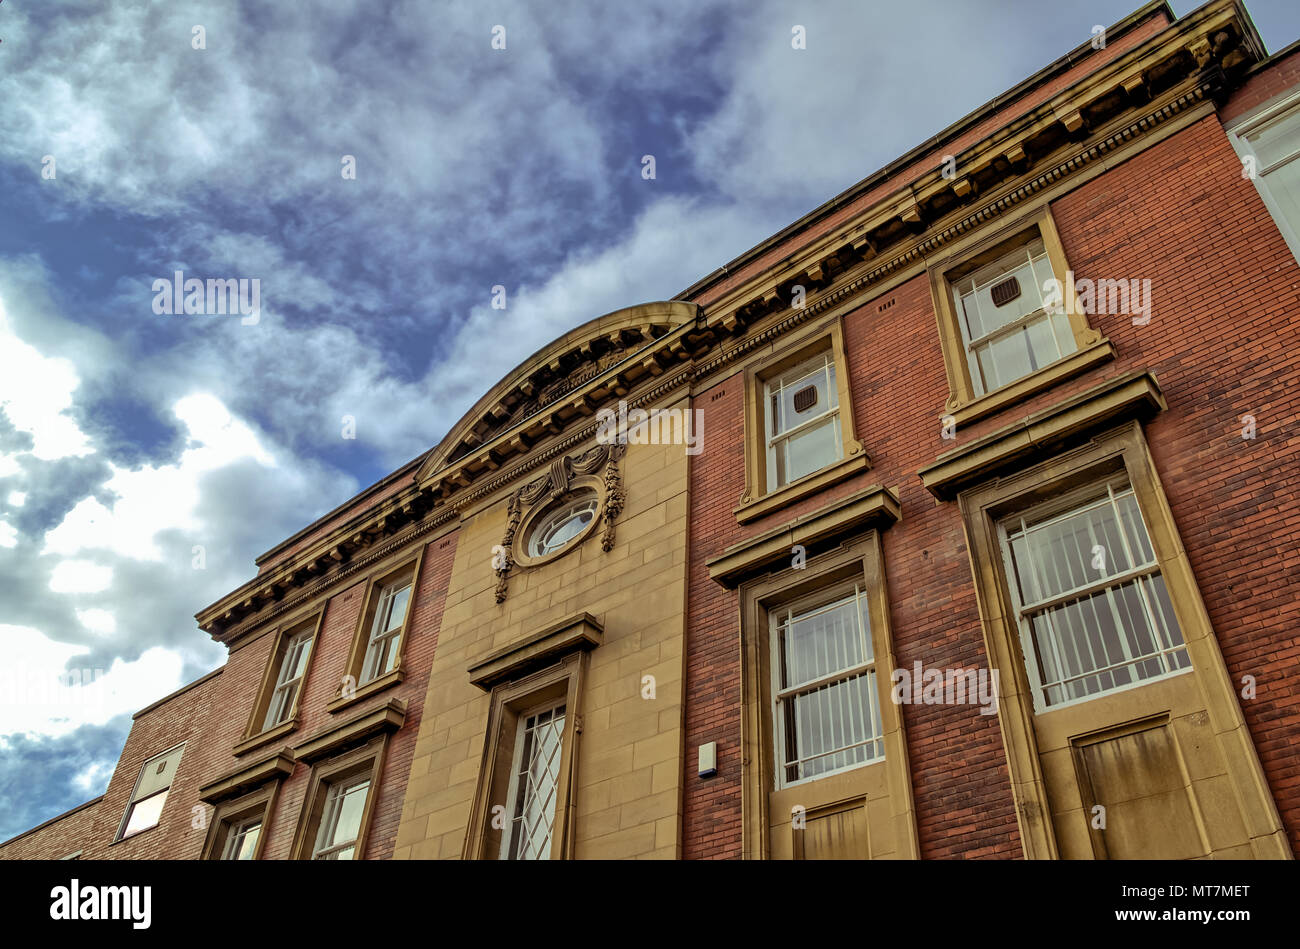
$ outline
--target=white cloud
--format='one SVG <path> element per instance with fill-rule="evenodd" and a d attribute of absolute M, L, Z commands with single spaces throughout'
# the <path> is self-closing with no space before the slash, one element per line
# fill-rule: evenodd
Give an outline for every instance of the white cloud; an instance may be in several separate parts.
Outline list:
<path fill-rule="evenodd" d="M 146 650 L 132 663 L 115 659 L 109 669 L 66 668 L 69 661 L 85 650 L 52 640 L 32 628 L 0 624 L 0 635 L 11 658 L 0 667 L 0 734 L 24 733 L 58 738 L 85 724 L 103 724 L 116 715 L 134 712 L 181 686 L 182 659 L 176 652 L 157 647 Z"/>
<path fill-rule="evenodd" d="M 17 530 L 12 525 L 5 521 L 0 520 L 0 547 L 11 548 L 17 546 Z"/>
<path fill-rule="evenodd" d="M 100 761 L 92 763 L 81 772 L 73 777 L 73 784 L 86 794 L 92 794 L 104 788 L 111 777 L 115 768 L 115 761 Z"/>
<path fill-rule="evenodd" d="M 27 497 L 27 493 L 23 491 L 15 491 L 11 491 L 6 502 L 11 506 L 16 507 L 20 507 L 24 505 Z"/>
<path fill-rule="evenodd" d="M 65 359 L 47 357 L 14 335 L 9 323 L 4 301 L 0 299 L 0 408 L 19 431 L 28 433 L 34 438 L 33 457 L 43 460 L 85 455 L 92 451 L 87 439 L 72 418 L 63 413 L 72 406 L 73 394 L 81 383 L 72 363 Z"/>
<path fill-rule="evenodd" d="M 116 619 L 113 613 L 105 609 L 96 608 L 81 610 L 76 610 L 76 615 L 81 624 L 94 633 L 108 635 L 115 633 L 117 628 Z"/>
<path fill-rule="evenodd" d="M 97 593 L 108 589 L 112 582 L 113 572 L 111 567 L 80 559 L 68 559 L 60 562 L 52 569 L 49 586 L 50 590 L 60 593 Z"/>
<path fill-rule="evenodd" d="M 274 460 L 249 425 L 233 417 L 220 401 L 206 392 L 181 398 L 172 409 L 188 431 L 190 443 L 176 464 L 147 465 L 131 471 L 112 466 L 113 475 L 103 486 L 116 497 L 109 506 L 93 498 L 82 499 L 46 537 L 42 553 L 72 556 L 88 550 L 108 551 L 135 560 L 156 560 L 162 556 L 155 539 L 164 530 L 198 531 L 202 526 L 197 510 L 200 502 L 202 475 L 248 458 L 268 468 L 276 467 Z"/>

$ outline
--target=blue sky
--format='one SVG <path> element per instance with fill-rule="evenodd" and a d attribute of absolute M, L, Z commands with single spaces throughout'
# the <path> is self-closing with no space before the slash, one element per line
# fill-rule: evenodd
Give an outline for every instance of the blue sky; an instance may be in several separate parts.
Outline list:
<path fill-rule="evenodd" d="M 51 0 L 0 4 L 0 665 L 0 840 L 103 792 L 135 710 L 222 663 L 224 651 L 196 628 L 192 615 L 253 575 L 252 558 L 431 445 L 502 373 L 569 328 L 619 307 L 670 296 L 1089 38 L 1092 26 L 1121 20 L 1137 0 L 838 2 L 443 3 L 426 0 L 315 0 L 311 5 L 194 0 Z M 154 314 L 153 282 L 179 270 L 190 276 L 260 280 L 260 318 Z M 1248 5 L 1270 51 L 1300 37 L 1300 8 L 1291 0 L 1252 0 Z M 55 676 L 88 669 L 92 684 L 54 689 Z M 793 25 L 806 27 L 807 49 L 790 48 Z M 506 287 L 506 310 L 489 306 L 495 285 Z M 355 156 L 356 179 L 341 176 L 343 155 Z M 655 179 L 641 177 L 644 154 L 655 156 Z M 491 48 L 495 25 L 505 26 L 505 49 Z M 193 49 L 193 27 L 202 25 L 206 49 Z M 355 438 L 343 438 L 343 416 L 355 418 Z"/>

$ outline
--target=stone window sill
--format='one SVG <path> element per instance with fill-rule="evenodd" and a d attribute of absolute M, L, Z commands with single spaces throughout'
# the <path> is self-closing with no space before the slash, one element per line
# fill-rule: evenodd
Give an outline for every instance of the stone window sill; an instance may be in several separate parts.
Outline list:
<path fill-rule="evenodd" d="M 830 465 L 771 492 L 737 506 L 733 511 L 739 524 L 746 524 L 768 515 L 839 482 L 870 469 L 870 460 L 866 453 L 860 450 Z"/>
<path fill-rule="evenodd" d="M 335 697 L 326 707 L 328 713 L 336 713 L 352 706 L 358 702 L 397 684 L 403 680 L 404 675 L 400 665 L 393 671 L 368 682 L 364 685 L 358 687 L 352 695 Z"/>
<path fill-rule="evenodd" d="M 298 727 L 298 717 L 296 713 L 294 716 L 282 723 L 272 728 L 246 738 L 235 745 L 233 749 L 233 755 L 238 756 L 266 745 L 291 733 Z"/>
<path fill-rule="evenodd" d="M 1113 359 L 1116 354 L 1114 344 L 1104 338 L 1029 375 L 976 398 L 946 413 L 955 420 L 955 425 L 959 428 L 994 414 L 1029 397 Z"/>

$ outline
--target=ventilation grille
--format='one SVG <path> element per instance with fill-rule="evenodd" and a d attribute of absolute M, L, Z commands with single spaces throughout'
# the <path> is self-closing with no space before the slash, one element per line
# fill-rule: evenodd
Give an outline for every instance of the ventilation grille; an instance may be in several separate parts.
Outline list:
<path fill-rule="evenodd" d="M 1002 306 L 1018 298 L 1021 294 L 1021 287 L 1016 277 L 1013 276 L 993 286 L 990 292 L 992 300 L 995 306 Z"/>
<path fill-rule="evenodd" d="M 815 405 L 817 401 L 818 395 L 816 385 L 808 386 L 794 393 L 793 398 L 793 406 L 795 411 L 800 413 L 809 409 Z"/>

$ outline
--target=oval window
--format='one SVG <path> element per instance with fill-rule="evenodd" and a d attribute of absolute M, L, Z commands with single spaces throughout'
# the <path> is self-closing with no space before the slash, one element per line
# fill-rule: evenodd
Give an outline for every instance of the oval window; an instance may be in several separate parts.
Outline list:
<path fill-rule="evenodd" d="M 582 533 L 597 515 L 599 504 L 595 492 L 587 491 L 577 498 L 565 503 L 539 518 L 529 538 L 527 554 L 535 558 L 544 557 L 560 550 Z"/>

